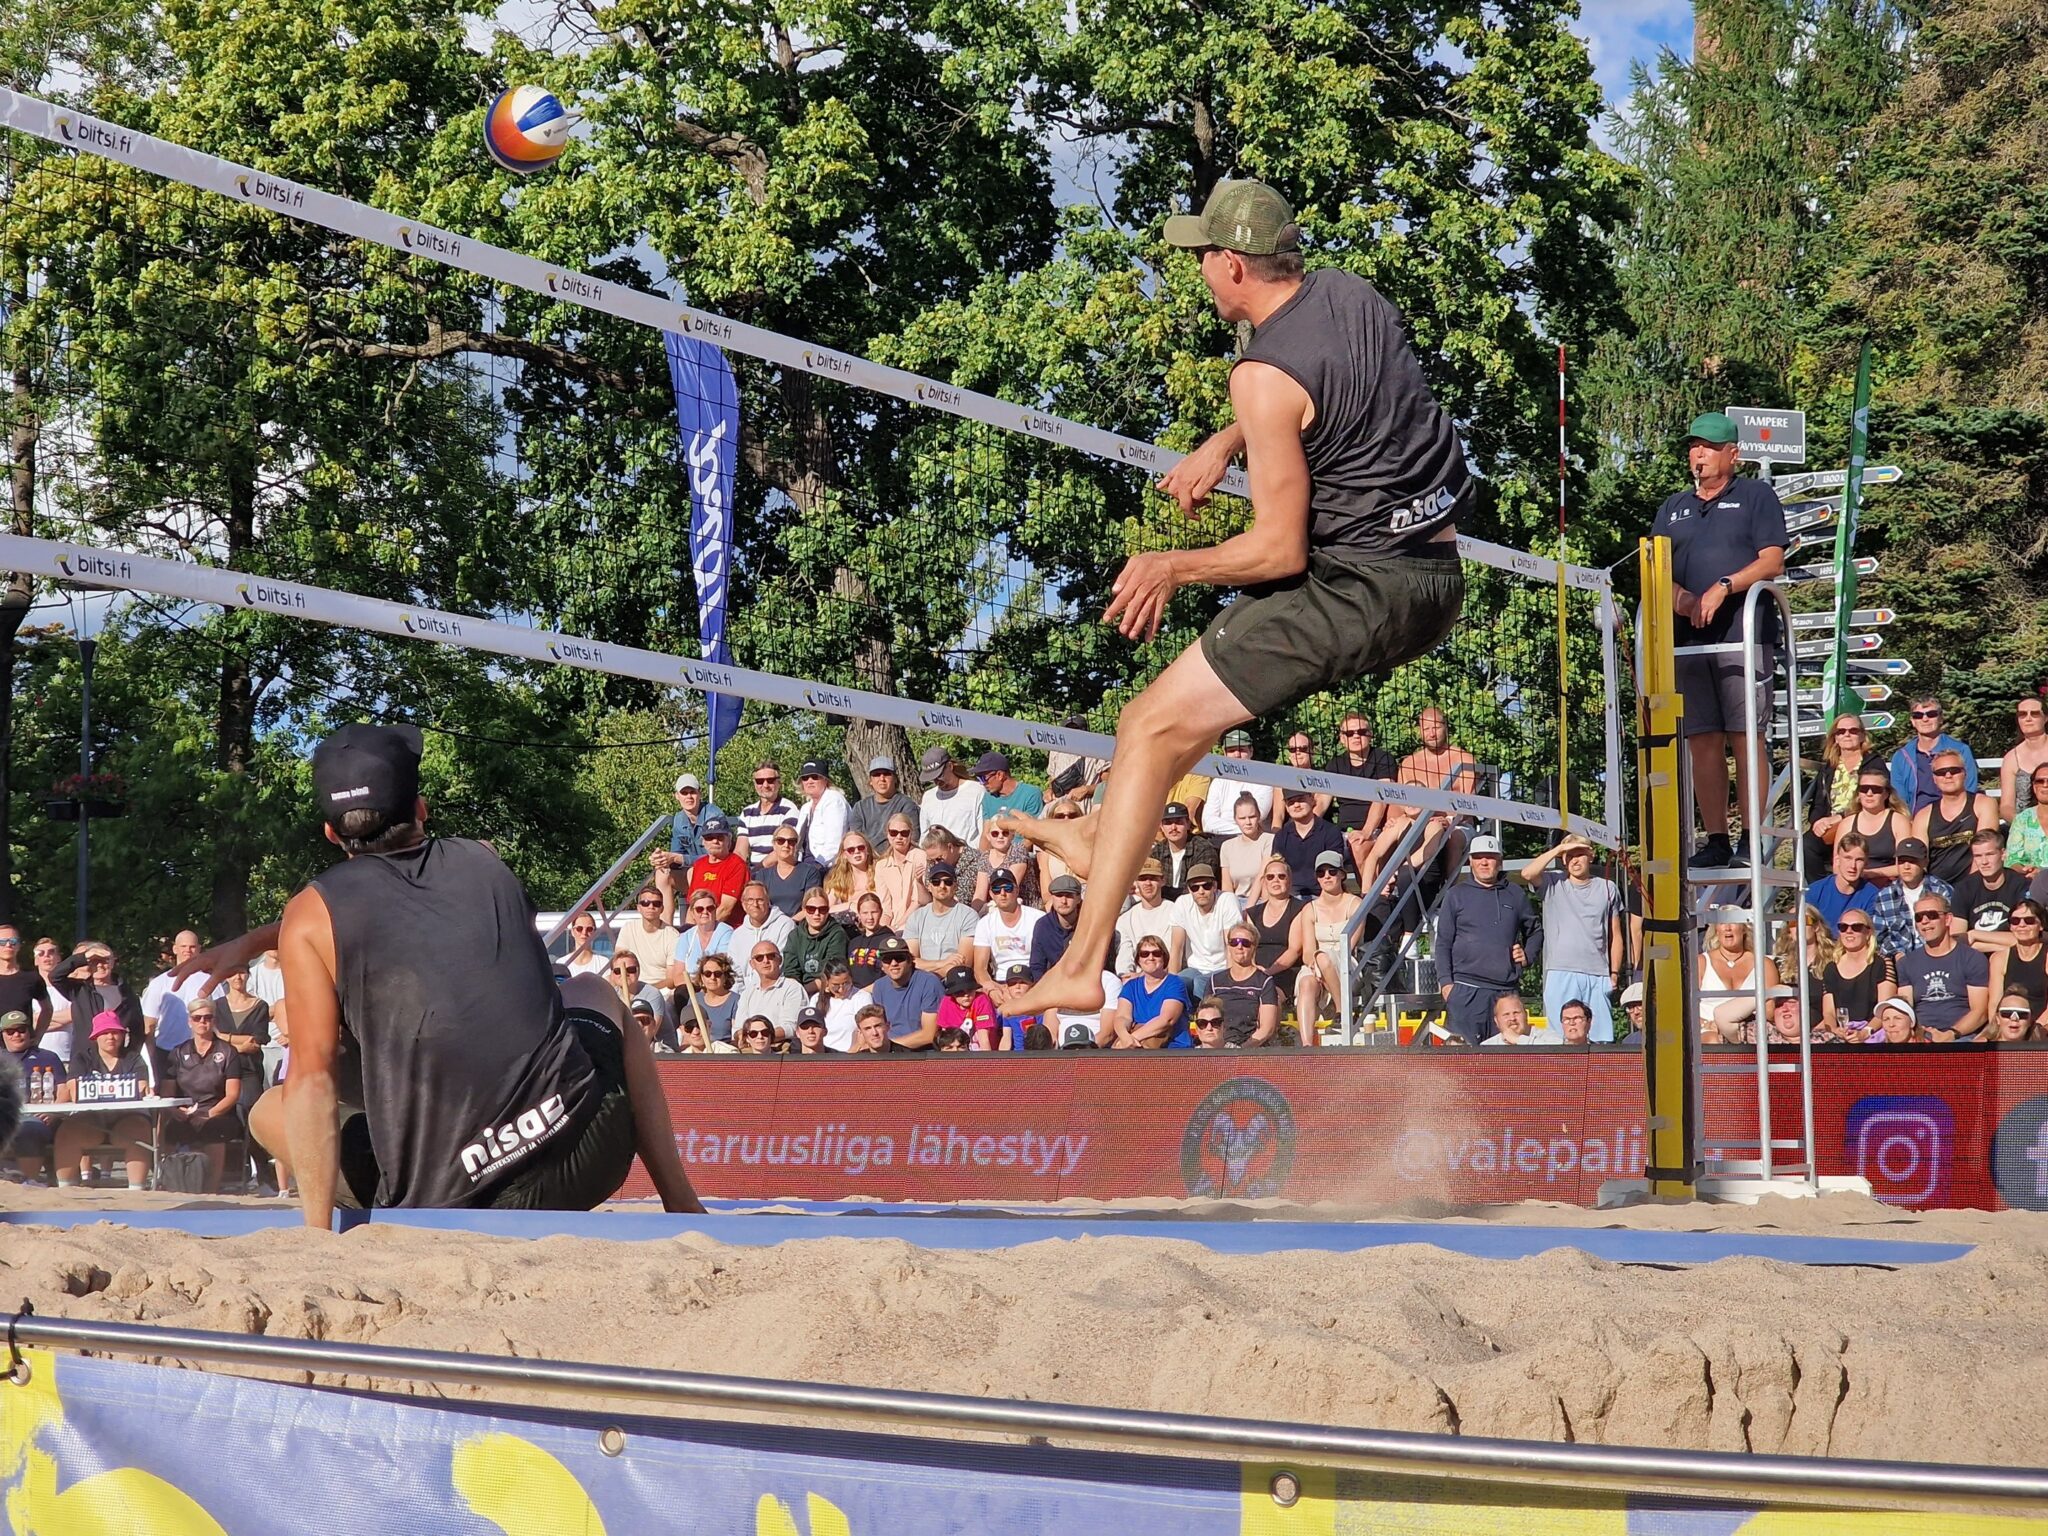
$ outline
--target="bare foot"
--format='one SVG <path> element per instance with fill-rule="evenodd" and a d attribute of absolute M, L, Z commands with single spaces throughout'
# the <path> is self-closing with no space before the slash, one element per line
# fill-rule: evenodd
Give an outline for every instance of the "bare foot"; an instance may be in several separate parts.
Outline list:
<path fill-rule="evenodd" d="M 1085 881 L 1089 875 L 1095 838 L 1095 815 L 1058 819 L 1028 816 L 1015 811 L 1004 811 L 993 819 L 995 824 L 1009 828 L 1017 837 L 1049 850 L 1063 861 L 1077 878 Z"/>
<path fill-rule="evenodd" d="M 1070 944 L 1069 952 L 1054 969 L 1047 972 L 1019 999 L 1013 999 L 1004 1006 L 1012 1016 L 1042 1015 L 1049 1009 L 1086 1013 L 1099 1011 L 1105 1003 L 1101 968 L 1068 963 L 1074 952 Z"/>

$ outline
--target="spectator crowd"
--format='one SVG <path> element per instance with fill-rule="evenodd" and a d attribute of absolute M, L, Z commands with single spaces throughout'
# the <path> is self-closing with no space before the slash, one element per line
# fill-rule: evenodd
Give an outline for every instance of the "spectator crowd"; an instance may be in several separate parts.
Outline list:
<path fill-rule="evenodd" d="M 1360 946 L 1436 904 L 1430 946 L 1447 1044 L 1599 1046 L 1642 1027 L 1640 904 L 1582 839 L 1567 836 L 1509 876 L 1500 842 L 1466 817 L 1190 774 L 1163 806 L 1152 851 L 1128 891 L 1105 892 L 995 819 L 1005 810 L 1062 820 L 1098 814 L 1107 762 L 1054 753 L 1044 788 L 1020 778 L 1000 750 L 964 766 L 943 746 L 921 757 L 913 796 L 888 756 L 870 760 L 867 793 L 850 799 L 822 761 L 801 764 L 791 796 L 777 762 L 756 764 L 749 801 L 730 814 L 710 802 L 694 774 L 675 779 L 671 835 L 617 926 L 575 912 L 558 971 L 604 977 L 663 1056 L 715 1053 L 807 1055 L 1103 1049 L 1220 1049 L 1319 1044 Z M 2022 699 L 1993 795 L 1970 746 L 1945 733 L 1939 700 L 1915 699 L 1909 740 L 1883 755 L 1855 714 L 1836 718 L 1808 788 L 1808 835 L 1799 851 L 1808 965 L 1803 990 L 1789 922 L 1773 954 L 1756 954 L 1747 922 L 1711 928 L 1698 960 L 1701 1039 L 1713 1045 L 1798 1040 L 1802 995 L 1812 1039 L 1827 1044 L 2010 1042 L 2048 1040 L 2048 736 L 2041 700 Z M 24 1071 L 32 1112 L 10 1154 L 15 1174 L 74 1183 L 97 1158 L 123 1164 L 138 1184 L 152 1155 L 191 1153 L 198 1188 L 269 1172 L 250 1157 L 247 1110 L 289 1072 L 288 1015 L 275 954 L 210 986 L 199 974 L 172 985 L 171 969 L 200 952 L 198 935 L 181 931 L 138 985 L 104 942 L 65 946 L 0 923 L 0 1045 Z M 1417 717 L 1417 749 L 1398 760 L 1374 744 L 1371 721 L 1347 715 L 1327 756 L 1300 730 L 1283 742 L 1290 765 L 1437 789 L 1482 773 L 1433 706 Z M 1064 953 L 1085 901 L 1118 903 L 1099 1010 L 1024 1015 L 1009 1006 Z M 1226 760 L 1250 757 L 1250 736 L 1233 730 L 1218 745 Z M 126 1105 L 149 1096 L 185 1101 L 149 1117 Z M 1767 1016 L 1755 1017 L 1759 966 Z M 37 1118 L 33 1103 L 70 1107 Z"/>

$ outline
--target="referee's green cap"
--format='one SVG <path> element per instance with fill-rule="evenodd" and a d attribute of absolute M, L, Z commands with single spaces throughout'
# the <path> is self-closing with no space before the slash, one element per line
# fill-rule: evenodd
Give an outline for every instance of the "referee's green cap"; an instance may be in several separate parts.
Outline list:
<path fill-rule="evenodd" d="M 1684 435 L 1683 442 L 1698 441 L 1712 445 L 1725 445 L 1739 442 L 1740 434 L 1733 420 L 1724 412 L 1714 411 L 1697 415 L 1690 423 Z"/>
<path fill-rule="evenodd" d="M 1164 224 L 1164 238 L 1169 245 L 1193 250 L 1213 246 L 1245 254 L 1269 255 L 1298 248 L 1299 234 L 1291 208 L 1277 192 L 1263 183 L 1248 179 L 1219 181 L 1200 214 L 1171 215 Z"/>

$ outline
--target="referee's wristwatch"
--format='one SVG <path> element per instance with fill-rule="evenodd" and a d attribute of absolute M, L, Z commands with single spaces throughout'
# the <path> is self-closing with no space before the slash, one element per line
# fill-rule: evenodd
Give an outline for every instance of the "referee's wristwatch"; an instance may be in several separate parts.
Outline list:
<path fill-rule="evenodd" d="M 1731 578 L 1727 576 L 1720 577 L 1716 584 L 1726 589 L 1729 594 L 1733 595 L 1735 590 Z"/>

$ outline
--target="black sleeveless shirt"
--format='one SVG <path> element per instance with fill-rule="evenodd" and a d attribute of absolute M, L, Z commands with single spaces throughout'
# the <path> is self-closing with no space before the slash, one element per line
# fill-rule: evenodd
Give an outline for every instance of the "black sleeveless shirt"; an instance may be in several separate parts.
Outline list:
<path fill-rule="evenodd" d="M 352 857 L 313 879 L 331 915 L 343 1035 L 361 1059 L 364 1108 L 381 1176 L 376 1203 L 393 1207 L 467 1206 L 549 1143 L 574 1134 L 594 1111 L 599 1093 L 593 1068 L 565 1016 L 551 966 L 534 924 L 534 909 L 516 877 L 490 849 L 470 839 L 431 838 L 398 853 Z"/>
<path fill-rule="evenodd" d="M 1307 275 L 1298 291 L 1257 329 L 1239 359 L 1278 367 L 1301 386 L 1314 405 L 1314 418 L 1301 440 L 1311 478 L 1309 543 L 1315 549 L 1378 556 L 1427 540 L 1466 512 L 1471 498 L 1470 478 L 1457 432 L 1429 389 L 1398 310 L 1364 279 L 1340 269 L 1321 269 Z"/>
<path fill-rule="evenodd" d="M 1930 809 L 1927 841 L 1930 852 L 1929 873 L 1952 887 L 1971 872 L 1970 840 L 1979 829 L 1975 795 L 1967 797 L 1964 812 L 1955 818 L 1944 817 L 1938 800 Z"/>

